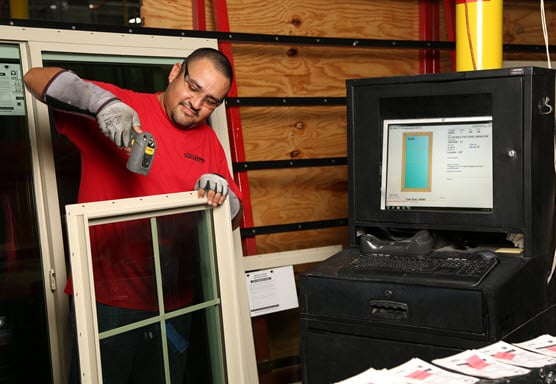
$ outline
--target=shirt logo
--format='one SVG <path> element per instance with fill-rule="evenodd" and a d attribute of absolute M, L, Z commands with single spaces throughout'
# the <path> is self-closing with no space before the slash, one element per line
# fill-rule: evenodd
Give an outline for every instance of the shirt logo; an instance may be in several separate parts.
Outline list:
<path fill-rule="evenodd" d="M 184 152 L 184 157 L 187 158 L 191 159 L 199 163 L 204 163 L 205 161 L 205 159 L 197 155 L 186 152 L 185 154 Z"/>

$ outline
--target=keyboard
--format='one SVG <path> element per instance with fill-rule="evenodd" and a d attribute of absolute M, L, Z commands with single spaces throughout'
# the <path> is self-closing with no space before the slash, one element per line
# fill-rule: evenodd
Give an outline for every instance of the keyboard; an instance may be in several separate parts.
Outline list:
<path fill-rule="evenodd" d="M 486 258 L 469 253 L 453 251 L 436 251 L 422 257 L 393 255 L 373 253 L 363 253 L 340 269 L 337 274 L 344 275 L 350 275 L 356 277 L 363 277 L 371 275 L 391 275 L 399 277 L 407 277 L 468 283 L 473 286 L 478 285 L 497 264 L 497 258 Z"/>

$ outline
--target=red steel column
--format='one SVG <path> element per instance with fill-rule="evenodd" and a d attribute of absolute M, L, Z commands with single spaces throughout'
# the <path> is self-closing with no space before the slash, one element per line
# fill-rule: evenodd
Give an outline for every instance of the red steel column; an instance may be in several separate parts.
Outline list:
<path fill-rule="evenodd" d="M 439 32 L 439 6 L 437 0 L 419 0 L 419 34 L 420 40 L 433 41 L 438 40 Z M 419 55 L 420 69 L 420 73 L 435 73 L 440 72 L 439 49 L 427 49 L 420 51 Z"/>
<path fill-rule="evenodd" d="M 443 0 L 444 5 L 445 21 L 448 39 L 451 43 L 456 41 L 455 4 L 455 0 Z M 450 52 L 451 66 L 451 70 L 454 71 L 456 70 L 456 55 L 455 50 L 451 50 Z"/>
<path fill-rule="evenodd" d="M 207 28 L 206 23 L 205 0 L 192 0 L 193 27 L 193 29 L 206 31 Z"/>

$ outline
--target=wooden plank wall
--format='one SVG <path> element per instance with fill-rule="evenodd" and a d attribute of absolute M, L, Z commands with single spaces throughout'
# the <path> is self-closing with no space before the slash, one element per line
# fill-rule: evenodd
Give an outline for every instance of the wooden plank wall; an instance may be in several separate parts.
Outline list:
<path fill-rule="evenodd" d="M 239 97 L 283 96 L 345 96 L 345 78 L 376 77 L 419 73 L 419 51 L 407 49 L 386 49 L 350 47 L 340 48 L 295 45 L 235 43 L 233 49 Z M 325 0 L 281 0 L 269 2 L 254 0 L 228 0 L 227 4 L 231 32 L 307 36 L 415 40 L 419 40 L 419 0 L 347 0 L 340 2 Z M 244 107 L 240 110 L 247 161 L 302 159 L 346 156 L 346 112 L 344 107 Z M 248 175 L 252 200 L 254 224 L 260 226 L 342 218 L 347 217 L 347 171 L 345 166 L 251 171 Z M 543 44 L 538 1 L 505 0 L 504 5 L 504 42 L 511 44 Z M 347 227 L 334 228 L 256 236 L 257 253 L 263 253 L 347 243 Z M 269 317 L 266 334 L 270 344 L 266 351 L 256 351 L 260 360 L 299 355 L 296 313 L 286 312 Z M 142 13 L 146 27 L 193 29 L 191 1 L 143 0 Z M 556 39 L 556 4 L 545 2 L 549 33 Z M 503 55 L 506 60 L 546 60 L 542 51 L 538 54 L 513 53 Z M 448 51 L 441 53 L 441 73 L 452 70 Z M 207 30 L 214 30 L 212 3 L 207 0 Z M 438 0 L 441 10 L 440 40 L 447 40 L 442 2 Z M 256 342 L 261 336 L 256 332 L 261 325 L 255 321 Z M 267 377 L 260 382 L 274 382 Z M 275 382 L 288 382 L 281 378 Z"/>

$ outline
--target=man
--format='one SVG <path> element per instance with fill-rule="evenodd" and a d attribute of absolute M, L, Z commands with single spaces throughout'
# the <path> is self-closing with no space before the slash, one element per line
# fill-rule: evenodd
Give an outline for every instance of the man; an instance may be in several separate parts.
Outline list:
<path fill-rule="evenodd" d="M 210 48 L 202 48 L 193 52 L 181 63 L 174 64 L 168 77 L 169 83 L 164 93 L 147 94 L 126 90 L 110 84 L 83 80 L 73 73 L 61 68 L 33 68 L 23 76 L 25 85 L 33 95 L 53 108 L 57 130 L 68 137 L 81 152 L 82 168 L 78 202 L 86 202 L 179 192 L 197 189 L 199 197 L 206 197 L 208 205 L 216 207 L 229 198 L 234 227 L 238 226 L 241 216 L 241 193 L 230 175 L 224 152 L 213 130 L 206 124 L 206 120 L 217 106 L 221 104 L 232 83 L 232 68 L 226 57 L 218 51 Z M 96 226 L 91 229 L 91 241 L 99 330 L 111 329 L 147 317 L 158 310 L 151 250 L 143 239 L 151 239 L 150 227 L 143 220 Z M 165 311 L 183 307 L 191 303 L 193 294 L 190 264 L 182 254 L 186 245 L 176 252 L 176 246 L 171 246 L 171 256 L 161 258 L 168 266 L 162 265 L 164 276 L 173 276 L 171 284 L 165 286 Z M 134 353 L 109 340 L 101 340 L 101 349 L 104 383 L 126 383 L 140 367 L 134 366 Z M 148 176 L 130 172 L 126 168 L 133 128 L 138 134 L 143 129 L 152 134 L 156 141 L 156 153 Z M 188 326 L 186 321 L 182 324 L 169 323 L 170 360 L 173 374 L 172 382 L 182 382 L 188 333 Z M 166 217 L 161 225 L 173 228 L 189 225 Z M 127 340 L 130 350 L 137 349 L 137 341 Z M 73 292 L 70 278 L 65 290 L 69 295 Z M 139 334 L 152 336 L 151 330 L 142 330 Z M 143 376 L 138 382 L 153 381 Z"/>

